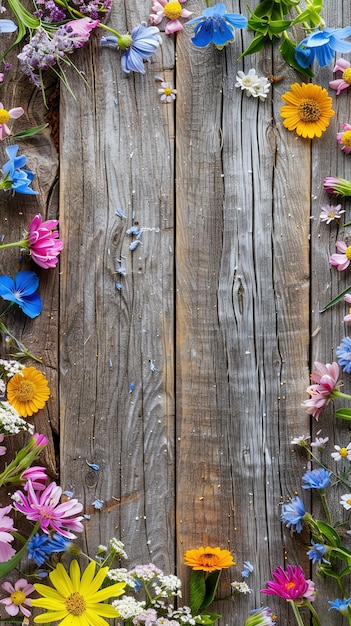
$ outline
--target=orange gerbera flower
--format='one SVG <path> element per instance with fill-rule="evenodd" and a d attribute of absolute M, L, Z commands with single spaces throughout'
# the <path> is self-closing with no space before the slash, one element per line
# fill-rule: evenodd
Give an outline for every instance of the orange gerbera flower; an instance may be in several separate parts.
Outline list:
<path fill-rule="evenodd" d="M 228 550 L 223 550 L 218 547 L 213 548 L 208 546 L 206 547 L 201 547 L 197 549 L 191 549 L 186 551 L 184 557 L 184 562 L 194 570 L 201 570 L 211 572 L 229 567 L 236 564 L 235 563 L 231 554 Z"/>
<path fill-rule="evenodd" d="M 9 381 L 7 385 L 7 398 L 9 402 L 16 410 L 21 417 L 31 416 L 45 406 L 46 402 L 50 396 L 50 391 L 47 380 L 43 374 L 34 367 L 27 367 L 20 372 L 14 375 Z"/>
<path fill-rule="evenodd" d="M 281 107 L 280 112 L 281 117 L 285 118 L 283 124 L 290 131 L 296 131 L 297 135 L 308 138 L 320 137 L 329 125 L 330 118 L 335 114 L 332 108 L 332 100 L 327 91 L 318 85 L 301 83 L 303 84 L 294 83 L 290 87 L 291 90 L 282 95 L 282 99 L 287 105 Z"/>

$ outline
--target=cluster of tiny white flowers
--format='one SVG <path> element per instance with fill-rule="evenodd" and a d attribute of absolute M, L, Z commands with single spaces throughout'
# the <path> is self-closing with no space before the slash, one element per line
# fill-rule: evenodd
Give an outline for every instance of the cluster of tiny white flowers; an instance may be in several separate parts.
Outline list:
<path fill-rule="evenodd" d="M 259 97 L 261 101 L 266 99 L 271 85 L 270 81 L 265 77 L 259 77 L 257 74 L 255 69 L 250 69 L 247 75 L 241 71 L 237 73 L 235 86 L 246 92 L 246 96 Z"/>
<path fill-rule="evenodd" d="M 128 573 L 127 569 L 123 568 L 119 568 L 115 569 L 111 569 L 106 573 L 107 577 L 116 582 L 125 582 L 127 586 L 133 589 L 135 589 L 136 585 L 136 579 Z"/>
<path fill-rule="evenodd" d="M 128 559 L 128 555 L 124 549 L 124 544 L 122 541 L 118 540 L 114 537 L 110 540 L 110 548 L 116 552 L 116 554 L 119 558 L 127 560 Z"/>
<path fill-rule="evenodd" d="M 252 591 L 245 582 L 239 582 L 235 581 L 230 584 L 235 592 L 241 593 L 245 594 L 253 592 Z"/>
<path fill-rule="evenodd" d="M 20 417 L 17 412 L 14 408 L 9 402 L 5 401 L 0 401 L 0 432 L 3 434 L 17 434 L 23 431 L 29 431 L 32 435 L 34 431 L 34 427 L 21 418 Z"/>
<path fill-rule="evenodd" d="M 146 582 L 151 581 L 156 576 L 164 574 L 161 570 L 151 563 L 150 563 L 146 565 L 138 565 L 132 569 L 129 573 L 139 580 Z"/>
<path fill-rule="evenodd" d="M 6 388 L 6 384 L 4 380 L 2 379 L 0 379 L 0 395 L 3 396 L 4 396 Z"/>
<path fill-rule="evenodd" d="M 172 617 L 182 624 L 190 624 L 191 626 L 195 626 L 196 623 L 201 619 L 200 616 L 192 616 L 190 607 L 186 606 L 182 606 L 184 607 L 180 607 L 177 609 L 172 611 Z"/>
<path fill-rule="evenodd" d="M 157 596 L 166 597 L 170 595 L 181 597 L 181 580 L 177 576 L 173 575 L 169 575 L 159 574 L 158 577 L 159 584 L 153 583 L 154 590 Z"/>
<path fill-rule="evenodd" d="M 113 600 L 112 604 L 116 609 L 123 620 L 134 618 L 144 613 L 145 609 L 145 601 L 140 602 L 136 601 L 132 596 L 126 596 L 122 598 L 114 601 Z"/>
<path fill-rule="evenodd" d="M 17 373 L 21 373 L 22 371 L 25 367 L 25 365 L 15 360 L 8 360 L 0 359 L 0 372 L 3 370 L 6 375 L 7 379 L 11 378 L 13 376 Z"/>

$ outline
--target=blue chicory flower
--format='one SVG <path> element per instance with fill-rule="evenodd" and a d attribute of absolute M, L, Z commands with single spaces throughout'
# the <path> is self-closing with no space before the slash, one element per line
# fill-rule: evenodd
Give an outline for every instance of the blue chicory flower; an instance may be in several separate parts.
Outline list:
<path fill-rule="evenodd" d="M 241 573 L 242 577 L 245 578 L 249 576 L 249 574 L 253 572 L 254 568 L 250 561 L 244 561 L 243 565 L 244 569 Z"/>
<path fill-rule="evenodd" d="M 338 598 L 334 601 L 328 601 L 332 608 L 336 609 L 336 610 L 340 611 L 341 614 L 345 616 L 350 617 L 351 601 L 351 596 L 350 598 L 338 599 Z"/>
<path fill-rule="evenodd" d="M 311 542 L 312 546 L 310 549 L 307 553 L 308 556 L 314 565 L 316 563 L 320 564 L 323 562 L 327 564 L 331 564 L 328 560 L 324 558 L 325 554 L 327 554 L 327 550 L 325 546 L 324 545 L 319 543 L 315 543 L 312 538 Z"/>
<path fill-rule="evenodd" d="M 338 363 L 343 370 L 348 373 L 351 373 L 351 341 L 350 337 L 346 337 L 342 339 L 340 346 L 336 347 L 336 355 L 338 359 Z"/>
<path fill-rule="evenodd" d="M 302 68 L 306 68 L 310 66 L 316 57 L 320 66 L 327 66 L 332 61 L 335 52 L 347 53 L 351 51 L 351 43 L 343 40 L 351 35 L 351 27 L 334 29 L 332 28 L 326 28 L 322 30 L 317 30 L 313 32 L 296 46 L 295 53 L 295 59 Z"/>
<path fill-rule="evenodd" d="M 148 27 L 145 21 L 132 30 L 130 35 L 122 36 L 120 41 L 115 35 L 109 35 L 100 39 L 101 45 L 116 48 L 120 47 L 123 51 L 121 61 L 122 70 L 128 74 L 132 71 L 144 74 L 145 72 L 143 61 L 148 61 L 162 41 L 159 29 L 154 26 Z"/>
<path fill-rule="evenodd" d="M 288 503 L 284 503 L 282 506 L 281 521 L 286 523 L 286 526 L 299 533 L 302 531 L 302 523 L 304 516 L 306 512 L 305 507 L 300 497 L 296 496 Z"/>
<path fill-rule="evenodd" d="M 240 14 L 227 13 L 226 5 L 220 3 L 204 9 L 201 16 L 188 21 L 187 25 L 195 24 L 194 31 L 195 36 L 191 40 L 196 47 L 205 47 L 212 42 L 218 49 L 222 49 L 226 45 L 235 39 L 235 28 L 245 28 L 248 22 L 247 18 Z"/>
<path fill-rule="evenodd" d="M 18 145 L 13 145 L 6 148 L 6 152 L 9 158 L 9 160 L 2 166 L 2 171 L 5 176 L 5 183 L 7 178 L 7 180 L 12 183 L 8 188 L 12 188 L 15 192 L 25 194 L 36 195 L 39 193 L 29 187 L 34 177 L 34 173 L 29 170 L 22 169 L 26 164 L 26 156 L 24 155 L 17 156 Z"/>
<path fill-rule="evenodd" d="M 25 270 L 17 273 L 14 280 L 9 276 L 0 276 L 0 295 L 3 299 L 17 304 L 29 318 L 36 318 L 42 311 L 42 301 L 40 295 L 36 293 L 39 286 L 39 279 L 36 273 L 32 271 Z"/>
<path fill-rule="evenodd" d="M 304 489 L 309 489 L 314 488 L 320 490 L 325 489 L 330 483 L 331 472 L 330 472 L 323 468 L 319 468 L 314 470 L 308 471 L 302 476 L 302 480 L 307 484 L 301 486 Z"/>

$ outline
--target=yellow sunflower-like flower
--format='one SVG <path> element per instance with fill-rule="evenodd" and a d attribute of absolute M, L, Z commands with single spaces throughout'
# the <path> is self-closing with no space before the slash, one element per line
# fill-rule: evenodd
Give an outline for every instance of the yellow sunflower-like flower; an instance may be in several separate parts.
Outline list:
<path fill-rule="evenodd" d="M 46 402 L 50 396 L 50 391 L 47 380 L 43 374 L 34 367 L 27 367 L 20 372 L 14 375 L 9 381 L 7 385 L 7 398 L 9 402 L 16 410 L 21 417 L 26 417 L 31 416 L 45 406 Z"/>
<path fill-rule="evenodd" d="M 296 131 L 297 135 L 308 138 L 320 137 L 329 125 L 329 120 L 334 114 L 332 107 L 332 100 L 327 91 L 318 85 L 301 83 L 303 84 L 294 83 L 290 86 L 291 90 L 282 95 L 282 99 L 287 105 L 280 107 L 280 115 L 284 118 L 283 125 L 290 131 Z"/>
<path fill-rule="evenodd" d="M 189 566 L 194 570 L 201 570 L 211 572 L 229 567 L 236 564 L 235 563 L 231 554 L 228 550 L 224 550 L 218 547 L 213 548 L 208 546 L 206 547 L 201 547 L 197 549 L 191 549 L 186 551 L 184 555 L 184 563 Z"/>
<path fill-rule="evenodd" d="M 40 624 L 46 624 L 58 621 L 64 626 L 108 626 L 108 622 L 102 618 L 118 618 L 118 612 L 114 606 L 103 602 L 109 598 L 119 596 L 124 593 L 125 583 L 120 582 L 100 589 L 105 579 L 108 567 L 101 568 L 95 576 L 96 563 L 91 561 L 82 575 L 77 561 L 73 560 L 70 565 L 70 576 L 66 571 L 63 565 L 59 563 L 49 576 L 54 588 L 41 584 L 34 584 L 35 589 L 43 597 L 31 601 L 33 606 L 47 609 L 47 612 L 36 616 L 34 622 Z"/>

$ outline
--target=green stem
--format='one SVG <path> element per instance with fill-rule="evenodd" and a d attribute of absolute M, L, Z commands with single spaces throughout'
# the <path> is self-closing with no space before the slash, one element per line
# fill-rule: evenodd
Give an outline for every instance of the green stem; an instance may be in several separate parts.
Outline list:
<path fill-rule="evenodd" d="M 304 626 L 301 615 L 298 608 L 293 600 L 287 600 L 291 605 L 297 622 L 298 626 Z"/>
<path fill-rule="evenodd" d="M 321 626 L 321 623 L 318 615 L 316 611 L 310 602 L 307 602 L 307 605 L 311 613 L 314 618 L 314 626 Z"/>
<path fill-rule="evenodd" d="M 325 490 L 323 489 L 324 490 L 319 490 L 320 497 L 326 517 L 328 525 L 332 525 L 331 520 L 330 512 L 327 503 L 325 495 Z"/>
<path fill-rule="evenodd" d="M 6 243 L 8 244 L 1 244 L 0 246 L 0 250 L 17 246 L 28 249 L 28 240 L 27 238 L 16 242 Z"/>
<path fill-rule="evenodd" d="M 121 37 L 122 35 L 115 30 L 100 22 L 98 26 L 108 31 L 117 36 L 117 38 Z M 84 18 L 87 17 L 77 10 L 70 7 L 69 8 L 70 12 L 76 16 L 80 18 Z M 55 3 L 65 8 L 67 8 L 67 7 L 66 3 L 61 0 L 55 0 Z M 207 3 L 208 0 L 206 0 Z"/>
<path fill-rule="evenodd" d="M 17 339 L 7 328 L 1 321 L 0 324 L 0 332 L 8 339 L 8 343 L 16 346 L 20 352 L 10 355 L 16 358 L 30 358 L 37 362 L 42 363 L 42 359 L 36 356 L 29 352 L 29 351 L 22 342 Z"/>
<path fill-rule="evenodd" d="M 331 398 L 339 397 L 340 398 L 344 398 L 350 400 L 351 400 L 351 395 L 335 390 L 330 395 Z"/>

